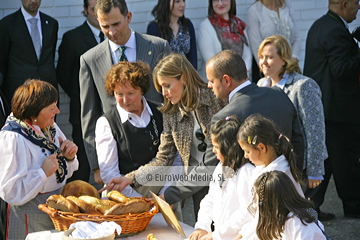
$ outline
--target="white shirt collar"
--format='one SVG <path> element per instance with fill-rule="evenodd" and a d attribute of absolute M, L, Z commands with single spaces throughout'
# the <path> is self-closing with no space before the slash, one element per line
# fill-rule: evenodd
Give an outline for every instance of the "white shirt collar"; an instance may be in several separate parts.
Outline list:
<path fill-rule="evenodd" d="M 24 17 L 25 21 L 27 21 L 32 18 L 37 18 L 38 20 L 39 22 L 40 20 L 39 10 L 37 13 L 34 17 L 27 12 L 26 11 L 23 7 L 22 5 L 21 10 L 21 11 Z"/>
<path fill-rule="evenodd" d="M 343 22 L 347 29 L 349 29 L 349 26 L 347 22 L 339 15 L 338 15 Z"/>
<path fill-rule="evenodd" d="M 288 79 L 290 75 L 289 73 L 285 73 L 280 81 L 276 84 L 273 86 L 276 86 L 282 89 L 283 90 Z M 267 77 L 263 83 L 262 86 L 267 87 L 271 87 L 271 78 L 269 77 Z"/>
<path fill-rule="evenodd" d="M 229 95 L 229 101 L 230 101 L 232 97 L 233 97 L 235 93 L 239 91 L 241 89 L 251 84 L 252 83 L 248 80 L 246 81 L 235 88 Z"/>
<path fill-rule="evenodd" d="M 131 28 L 130 31 L 131 29 L 131 34 L 129 40 L 123 45 L 126 46 L 128 48 L 136 49 L 136 44 L 135 33 Z M 121 45 L 119 45 L 115 43 L 110 40 L 109 41 L 110 48 L 112 53 L 114 53 L 118 50 Z"/>
<path fill-rule="evenodd" d="M 100 30 L 91 25 L 88 20 L 86 21 L 91 30 L 96 37 L 99 37 L 100 31 Z"/>
<path fill-rule="evenodd" d="M 119 104 L 116 104 L 117 109 L 120 115 L 120 116 L 122 123 L 123 123 L 130 119 L 130 117 L 135 117 L 139 118 L 136 114 L 129 112 L 122 108 L 121 108 Z M 147 122 L 145 118 L 146 118 L 153 115 L 152 111 L 147 102 L 144 96 L 142 97 L 143 105 L 144 107 L 142 112 L 140 116 L 140 118 L 144 120 L 146 122 Z"/>

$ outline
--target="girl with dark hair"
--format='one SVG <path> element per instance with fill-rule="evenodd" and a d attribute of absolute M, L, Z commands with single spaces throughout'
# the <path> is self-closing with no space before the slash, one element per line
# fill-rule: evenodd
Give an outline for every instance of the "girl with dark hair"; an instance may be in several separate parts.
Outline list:
<path fill-rule="evenodd" d="M 160 37 L 168 41 L 172 52 L 184 54 L 194 67 L 197 70 L 197 54 L 196 39 L 194 27 L 190 19 L 186 18 L 184 14 L 185 6 L 185 0 L 158 0 L 157 5 L 153 9 L 151 13 L 156 19 L 150 22 L 147 28 L 147 34 L 148 34 Z"/>
<path fill-rule="evenodd" d="M 253 189 L 255 195 L 253 205 L 256 209 L 257 213 L 253 222 L 252 233 L 256 227 L 255 235 L 252 239 L 271 240 L 276 239 L 280 239 L 284 240 L 288 239 L 305 240 L 322 240 L 326 238 L 323 232 L 323 225 L 311 214 L 312 202 L 300 196 L 291 180 L 286 173 L 279 171 L 273 171 L 269 172 L 266 172 L 259 176 L 255 182 Z"/>
<path fill-rule="evenodd" d="M 245 189 L 237 189 L 237 182 L 240 178 L 244 181 L 249 181 L 254 166 L 243 160 L 243 152 L 237 142 L 236 137 L 241 124 L 239 118 L 236 116 L 230 116 L 216 122 L 211 128 L 211 139 L 213 146 L 213 151 L 219 160 L 220 162 L 216 167 L 212 176 L 212 181 L 210 182 L 208 194 L 204 197 L 200 204 L 200 209 L 198 215 L 198 220 L 195 225 L 194 231 L 189 238 L 192 240 L 212 238 L 211 222 L 214 222 L 215 229 L 222 225 L 239 207 L 238 197 L 237 195 L 239 191 L 243 191 Z"/>
<path fill-rule="evenodd" d="M 281 134 L 274 122 L 266 118 L 259 114 L 253 114 L 248 117 L 241 126 L 237 136 L 237 141 L 244 152 L 244 157 L 254 164 L 255 168 L 252 172 L 250 179 L 239 179 L 237 189 L 246 189 L 238 194 L 239 200 L 238 210 L 234 211 L 230 218 L 228 218 L 226 223 L 222 224 L 213 234 L 213 239 L 233 239 L 225 237 L 239 234 L 243 236 L 243 239 L 250 239 L 246 237 L 254 233 L 249 232 L 247 225 L 253 221 L 253 217 L 249 214 L 248 207 L 252 200 L 251 189 L 255 181 L 262 173 L 275 170 L 284 172 L 292 181 L 296 190 L 301 197 L 304 197 L 300 184 L 301 182 L 301 175 L 296 165 L 296 158 L 291 145 L 287 137 Z"/>

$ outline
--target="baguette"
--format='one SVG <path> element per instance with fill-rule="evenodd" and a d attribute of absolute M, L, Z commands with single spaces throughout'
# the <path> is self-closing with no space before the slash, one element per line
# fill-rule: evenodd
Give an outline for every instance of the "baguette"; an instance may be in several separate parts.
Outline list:
<path fill-rule="evenodd" d="M 81 213 L 96 214 L 100 214 L 100 212 L 96 210 L 93 206 L 89 204 L 85 201 L 74 196 L 69 196 L 65 198 L 75 203 L 79 208 Z"/>
<path fill-rule="evenodd" d="M 66 212 L 80 213 L 79 207 L 74 203 L 75 202 L 70 201 L 61 195 L 50 195 L 46 201 L 46 204 L 51 207 L 58 210 Z"/>

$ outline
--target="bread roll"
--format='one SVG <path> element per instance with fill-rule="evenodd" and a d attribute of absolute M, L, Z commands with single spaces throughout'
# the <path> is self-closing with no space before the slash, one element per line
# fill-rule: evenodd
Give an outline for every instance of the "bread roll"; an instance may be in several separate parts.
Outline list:
<path fill-rule="evenodd" d="M 108 192 L 107 197 L 112 200 L 119 203 L 123 203 L 125 204 L 131 201 L 130 200 L 130 199 L 123 194 L 117 191 L 113 190 L 113 191 Z"/>
<path fill-rule="evenodd" d="M 117 204 L 117 203 L 110 200 L 101 200 L 91 196 L 81 196 L 78 198 L 85 201 L 92 206 L 99 212 L 104 215 L 110 208 Z"/>
<path fill-rule="evenodd" d="M 140 213 L 145 212 L 150 210 L 150 206 L 145 200 L 139 199 L 132 199 L 131 201 L 125 204 L 119 203 L 114 206 L 104 213 L 104 215 L 120 215 L 130 213 L 134 214 L 135 213 Z"/>
<path fill-rule="evenodd" d="M 58 210 L 66 212 L 79 213 L 80 213 L 79 207 L 73 202 L 67 199 L 60 195 L 50 195 L 46 201 L 46 204 L 51 207 Z"/>
<path fill-rule="evenodd" d="M 65 198 L 75 203 L 79 208 L 81 213 L 94 214 L 100 214 L 100 212 L 96 210 L 93 206 L 89 204 L 85 201 L 74 196 L 69 196 Z"/>
<path fill-rule="evenodd" d="M 76 180 L 66 184 L 63 189 L 61 193 L 61 195 L 65 197 L 69 196 L 73 196 L 77 197 L 85 195 L 88 196 L 92 196 L 97 198 L 100 199 L 100 196 L 96 188 L 94 187 L 90 184 L 84 181 L 80 180 Z"/>

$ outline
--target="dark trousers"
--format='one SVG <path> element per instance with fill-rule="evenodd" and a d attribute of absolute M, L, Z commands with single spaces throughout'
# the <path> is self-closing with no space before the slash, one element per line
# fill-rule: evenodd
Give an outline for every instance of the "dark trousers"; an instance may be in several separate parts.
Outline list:
<path fill-rule="evenodd" d="M 209 187 L 204 187 L 199 191 L 192 195 L 193 202 L 194 208 L 195 219 L 197 222 L 198 216 L 198 212 L 200 208 L 200 203 L 201 201 L 205 196 L 208 192 L 209 191 Z"/>
<path fill-rule="evenodd" d="M 79 162 L 79 166 L 78 170 L 73 173 L 72 177 L 67 180 L 67 182 L 70 182 L 76 180 L 82 180 L 88 182 L 89 182 L 90 172 L 90 167 L 87 156 L 85 150 L 82 134 L 81 125 L 73 124 L 72 125 L 73 129 L 72 134 L 73 141 L 78 147 L 77 157 Z"/>
<path fill-rule="evenodd" d="M 7 208 L 7 204 L 1 197 L 0 199 L 0 239 L 5 240 L 6 228 L 6 218 Z"/>
<path fill-rule="evenodd" d="M 360 215 L 360 193 L 359 189 L 360 183 L 360 124 L 347 124 L 328 121 L 325 122 L 326 130 L 326 144 L 329 156 L 329 158 L 325 160 L 325 174 L 323 182 L 319 185 L 319 190 L 312 198 L 316 210 L 323 204 L 326 191 L 331 175 L 333 174 L 335 184 L 338 195 L 342 201 L 343 205 L 344 214 L 353 214 Z"/>
<path fill-rule="evenodd" d="M 259 68 L 255 58 L 253 56 L 252 63 L 252 82 L 256 84 L 258 81 L 259 80 L 265 76 L 261 73 L 261 72 Z"/>

